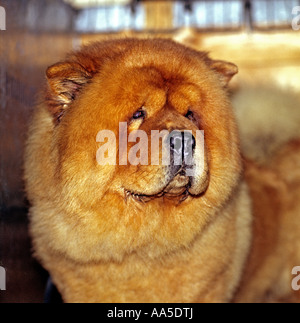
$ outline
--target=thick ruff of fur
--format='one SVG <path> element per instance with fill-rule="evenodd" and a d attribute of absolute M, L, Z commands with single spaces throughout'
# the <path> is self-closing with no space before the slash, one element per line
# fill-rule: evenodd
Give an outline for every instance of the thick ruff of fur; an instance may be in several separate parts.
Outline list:
<path fill-rule="evenodd" d="M 276 234 L 282 227 L 273 218 L 272 209 L 276 210 L 276 219 L 292 216 L 300 209 L 296 204 L 289 215 L 275 207 L 270 195 L 265 195 L 265 203 L 260 210 L 261 194 L 275 189 L 276 201 L 281 202 L 288 185 L 299 185 L 293 181 L 282 183 L 282 169 L 277 167 L 269 171 L 248 163 L 246 174 L 251 196 L 242 175 L 242 161 L 236 124 L 225 87 L 238 68 L 233 64 L 209 59 L 206 53 L 194 51 L 171 41 L 158 39 L 150 40 L 127 39 L 95 43 L 69 55 L 66 60 L 47 68 L 48 83 L 44 103 L 36 107 L 29 133 L 25 158 L 25 177 L 27 194 L 32 205 L 30 211 L 30 226 L 35 255 L 49 272 L 66 302 L 216 302 L 266 300 L 266 296 L 286 297 L 289 284 L 285 274 L 293 262 L 290 250 L 287 263 L 282 257 L 282 251 L 288 243 L 284 233 Z M 134 130 L 142 130 L 149 135 L 152 130 L 204 130 L 204 148 L 196 141 L 192 177 L 175 174 L 170 167 L 150 165 L 99 165 L 95 158 L 100 145 L 96 139 L 99 131 L 108 130 L 116 135 L 116 143 L 119 148 L 119 122 L 128 122 L 127 136 Z M 200 173 L 198 165 L 200 154 L 204 154 L 204 171 Z M 282 168 L 289 161 L 278 155 L 279 164 Z M 271 285 L 278 277 L 283 277 L 278 286 Z M 252 209 L 256 212 L 253 223 L 251 197 L 255 198 Z M 274 187 L 274 175 L 282 185 Z M 272 247 L 275 242 L 281 249 Z M 128 151 L 134 143 L 128 143 Z M 278 266 L 272 270 L 275 261 Z"/>

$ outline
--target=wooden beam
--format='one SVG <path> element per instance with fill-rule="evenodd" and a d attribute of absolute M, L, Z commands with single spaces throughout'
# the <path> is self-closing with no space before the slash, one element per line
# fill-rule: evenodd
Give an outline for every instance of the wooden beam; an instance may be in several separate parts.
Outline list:
<path fill-rule="evenodd" d="M 173 2 L 171 1 L 151 1 L 147 2 L 147 1 L 143 3 L 143 4 L 145 8 L 146 15 L 145 22 L 145 29 L 148 30 L 161 30 L 172 29 L 174 25 L 173 24 Z"/>

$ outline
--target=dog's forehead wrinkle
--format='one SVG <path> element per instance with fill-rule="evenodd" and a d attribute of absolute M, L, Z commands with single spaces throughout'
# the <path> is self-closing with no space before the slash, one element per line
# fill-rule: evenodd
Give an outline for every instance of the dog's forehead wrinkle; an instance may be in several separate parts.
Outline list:
<path fill-rule="evenodd" d="M 128 75 L 132 69 L 136 71 L 137 71 L 140 76 L 141 79 L 146 76 L 148 78 L 150 86 L 151 85 L 156 85 L 162 83 L 163 83 L 165 87 L 167 90 L 174 85 L 187 84 L 191 83 L 190 82 L 189 78 L 185 75 L 180 75 L 178 70 L 174 71 L 171 71 L 163 66 L 162 67 L 158 67 L 154 65 L 145 65 L 141 67 L 130 67 L 128 70 Z"/>

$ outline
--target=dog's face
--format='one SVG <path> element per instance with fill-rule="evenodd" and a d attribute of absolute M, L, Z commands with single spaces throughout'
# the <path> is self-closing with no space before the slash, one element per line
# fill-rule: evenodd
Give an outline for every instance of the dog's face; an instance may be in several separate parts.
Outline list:
<path fill-rule="evenodd" d="M 124 145 L 123 138 L 127 138 L 126 131 L 128 135 L 128 143 L 124 155 L 128 165 L 117 167 L 118 185 L 124 188 L 128 198 L 134 198 L 138 200 L 147 201 L 159 197 L 175 198 L 174 200 L 184 200 L 189 194 L 198 195 L 204 192 L 207 187 L 209 174 L 207 160 L 207 155 L 205 151 L 199 116 L 195 107 L 196 101 L 201 102 L 201 95 L 196 86 L 188 84 L 188 80 L 179 80 L 165 79 L 163 73 L 153 68 L 140 69 L 135 68 L 130 72 L 136 74 L 133 81 L 142 84 L 135 96 L 137 100 L 129 114 L 124 115 L 121 121 L 126 121 L 127 127 L 119 130 L 119 146 Z M 129 80 L 128 87 L 124 90 L 130 92 L 124 96 L 129 97 L 134 90 Z M 139 140 L 134 139 L 139 136 Z"/>
<path fill-rule="evenodd" d="M 201 229 L 204 222 L 223 205 L 232 193 L 240 175 L 240 161 L 236 129 L 225 88 L 228 82 L 237 71 L 236 65 L 209 59 L 205 53 L 199 53 L 167 40 L 124 40 L 87 48 L 70 56 L 67 61 L 50 67 L 47 72 L 48 82 L 47 103 L 53 119 L 53 133 L 57 183 L 61 186 L 67 201 L 66 207 L 83 211 L 92 210 L 97 214 L 109 213 L 111 217 L 103 215 L 100 226 L 105 226 L 106 232 L 110 232 L 114 252 L 122 247 L 123 251 L 147 244 L 150 238 L 158 243 L 177 246 L 188 244 Z M 123 228 L 122 235 L 130 242 L 118 241 L 115 224 Z M 144 232 L 138 241 L 132 236 L 140 230 Z M 137 217 L 132 223 L 128 219 L 133 213 Z M 181 239 L 177 236 L 176 230 L 181 233 Z M 122 219 L 118 214 L 126 214 Z M 153 223 L 149 218 L 153 213 Z"/>

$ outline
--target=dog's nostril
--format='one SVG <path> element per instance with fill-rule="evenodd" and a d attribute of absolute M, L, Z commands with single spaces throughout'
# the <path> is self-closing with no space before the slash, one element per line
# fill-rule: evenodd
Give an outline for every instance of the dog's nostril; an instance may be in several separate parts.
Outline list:
<path fill-rule="evenodd" d="M 187 132 L 185 132 L 184 135 L 184 148 L 182 153 L 182 157 L 185 162 L 186 165 L 189 165 L 193 163 L 193 154 L 196 146 L 196 142 L 194 137 L 191 133 Z"/>
<path fill-rule="evenodd" d="M 185 147 L 188 147 L 186 148 L 194 150 L 196 146 L 196 142 L 194 136 L 192 134 L 188 133 L 184 133 L 184 137 Z"/>

